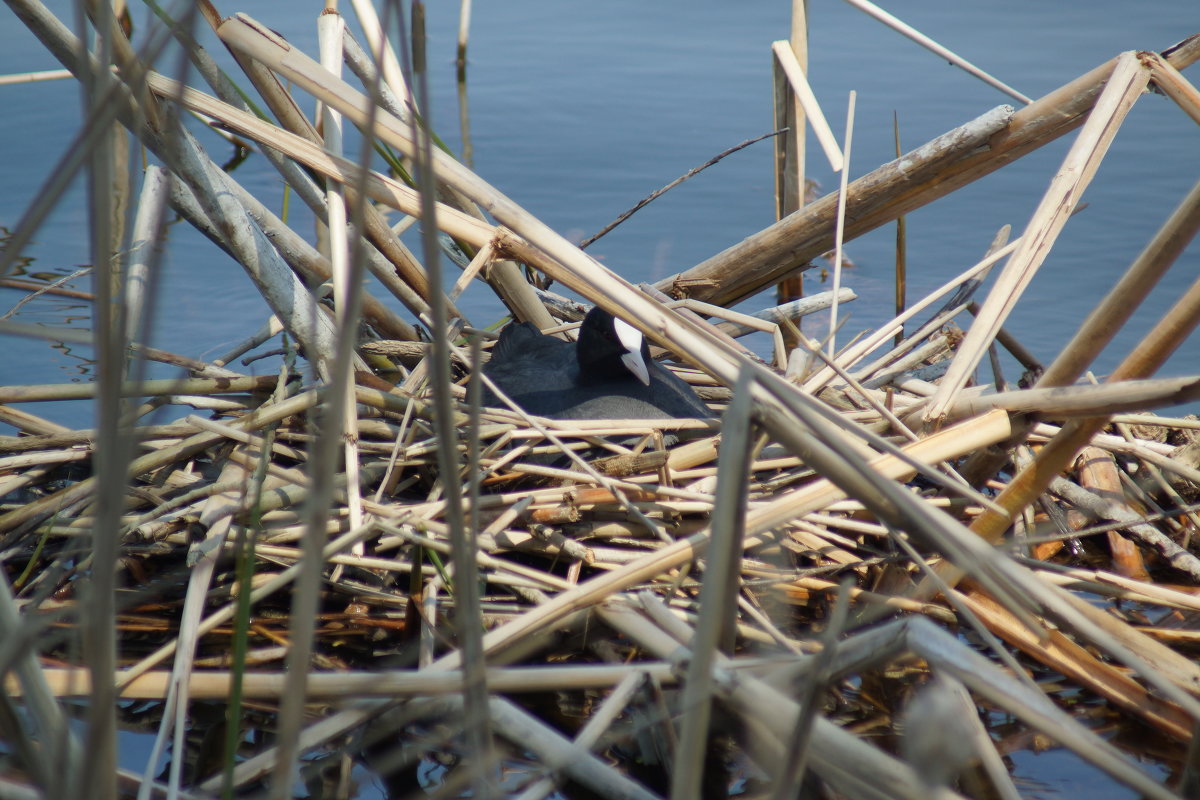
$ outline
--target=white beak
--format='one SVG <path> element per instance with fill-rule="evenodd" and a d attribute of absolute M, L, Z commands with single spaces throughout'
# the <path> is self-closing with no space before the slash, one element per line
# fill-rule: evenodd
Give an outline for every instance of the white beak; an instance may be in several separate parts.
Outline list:
<path fill-rule="evenodd" d="M 619 340 L 627 352 L 621 356 L 621 360 L 634 376 L 638 378 L 643 384 L 648 386 L 650 382 L 648 366 L 643 359 L 641 353 L 643 334 L 631 325 L 618 318 L 614 318 L 614 327 Z"/>

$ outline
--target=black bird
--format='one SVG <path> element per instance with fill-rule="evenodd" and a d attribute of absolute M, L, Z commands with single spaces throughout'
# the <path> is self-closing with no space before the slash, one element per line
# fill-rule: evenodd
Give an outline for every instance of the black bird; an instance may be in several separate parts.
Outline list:
<path fill-rule="evenodd" d="M 503 330 L 483 371 L 500 389 L 530 414 L 559 419 L 708 418 L 713 415 L 685 381 L 650 358 L 649 347 L 639 330 L 595 306 L 583 319 L 576 344 L 543 334 L 531 323 L 512 323 Z M 484 404 L 494 406 L 503 406 L 485 386 Z"/>

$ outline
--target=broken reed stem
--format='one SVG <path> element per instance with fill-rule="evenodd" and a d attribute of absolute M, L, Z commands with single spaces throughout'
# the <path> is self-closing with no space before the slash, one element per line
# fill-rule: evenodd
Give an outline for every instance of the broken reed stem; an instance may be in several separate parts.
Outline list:
<path fill-rule="evenodd" d="M 259 376 L 212 379 L 201 378 L 161 379 L 124 382 L 118 390 L 121 397 L 143 397 L 167 395 L 204 395 L 230 393 L 259 392 L 270 390 L 276 380 L 276 376 Z M 16 403 L 64 400 L 95 399 L 99 390 L 97 385 L 89 383 L 72 383 L 70 384 L 18 385 L 0 386 L 0 403 Z"/>
<path fill-rule="evenodd" d="M 984 71 L 957 54 L 867 0 L 845 0 L 851 5 L 876 19 L 949 62 L 1011 97 L 1025 104 L 1033 103 L 1031 99 Z"/>
<path fill-rule="evenodd" d="M 899 316 L 905 310 L 907 293 L 907 216 L 901 215 L 896 221 L 895 254 L 895 315 Z M 893 111 L 893 126 L 896 157 L 901 157 L 900 135 L 898 117 L 898 111 Z M 895 335 L 895 343 L 898 347 L 904 338 L 904 332 L 902 327 Z"/>
<path fill-rule="evenodd" d="M 1112 70 L 1115 58 L 1015 112 L 1003 106 L 854 181 L 848 188 L 846 237 L 852 239 L 929 203 L 1000 168 L 1078 127 L 1085 119 Z M 660 280 L 656 287 L 670 294 L 688 296 L 728 306 L 774 284 L 832 247 L 837 195 L 832 193 L 684 272 Z M 1194 37 L 1166 55 L 1165 61 L 1178 71 L 1200 59 L 1200 40 Z"/>
<path fill-rule="evenodd" d="M 1017 239 L 1002 248 L 988 255 L 978 263 L 936 289 L 919 302 L 911 306 L 903 313 L 881 327 L 861 341 L 850 346 L 838 355 L 838 363 L 847 368 L 882 345 L 910 319 L 931 305 L 941 296 L 962 283 L 974 279 L 988 270 L 997 262 L 1014 251 L 1021 240 Z M 806 391 L 814 393 L 819 392 L 835 374 L 832 369 L 825 367 L 806 380 L 804 387 Z"/>
<path fill-rule="evenodd" d="M 1133 314 L 1141 303 L 1200 230 L 1200 182 L 1197 182 L 1116 284 L 1089 315 L 1072 338 L 1038 380 L 1038 388 L 1066 385 L 1076 381 Z"/>
<path fill-rule="evenodd" d="M 462 691 L 463 719 L 468 750 L 473 755 L 469 770 L 472 795 L 488 800 L 496 795 L 494 751 L 491 735 L 492 726 L 482 638 L 484 629 L 479 596 L 476 531 L 469 526 L 463 509 L 462 488 L 456 477 L 460 468 L 456 430 L 452 420 L 452 405 L 448 318 L 440 291 L 432 300 L 433 353 L 432 390 L 437 412 L 434 422 L 438 433 L 437 460 L 449 526 L 455 579 L 454 588 L 455 602 L 453 619 L 459 650 L 464 659 Z M 413 5 L 413 33 L 414 40 L 413 71 L 418 105 L 425 110 L 420 119 L 412 115 L 412 139 L 416 145 L 413 152 L 422 202 L 422 240 L 426 267 L 434 286 L 442 286 L 440 251 L 436 227 L 434 147 L 432 143 L 431 102 L 426 64 L 423 57 L 425 36 L 423 6 Z M 366 130 L 373 130 L 373 119 L 367 119 Z"/>
<path fill-rule="evenodd" d="M 1020 238 L 1020 244 L 998 277 L 924 414 L 925 423 L 932 424 L 945 416 L 946 410 L 975 368 L 1006 318 L 1046 257 L 1070 215 L 1076 199 L 1081 196 L 1093 177 L 1126 115 L 1149 82 L 1151 72 L 1132 51 L 1120 56 L 1094 107 Z"/>
<path fill-rule="evenodd" d="M 833 300 L 830 310 L 830 323 L 828 341 L 828 353 L 831 358 L 836 354 L 835 337 L 837 326 L 838 296 L 841 288 L 842 266 L 842 248 L 845 230 L 846 196 L 853 130 L 856 92 L 852 89 L 849 94 L 843 152 L 844 163 L 841 172 L 838 200 L 837 221 L 835 232 L 835 254 L 833 284 L 832 288 Z"/>
<path fill-rule="evenodd" d="M 744 369 L 734 389 L 733 400 L 723 416 L 721 452 L 718 463 L 717 490 L 711 524 L 711 540 L 700 593 L 699 625 L 691 644 L 692 655 L 684 685 L 683 706 L 685 710 L 675 757 L 671 784 L 672 800 L 684 800 L 701 795 L 702 771 L 711 715 L 712 667 L 719 652 L 731 656 L 733 647 L 732 635 L 741 564 L 747 496 L 746 492 L 755 430 L 751 420 L 752 408 L 749 384 L 755 379 L 750 369 Z"/>
<path fill-rule="evenodd" d="M 836 172 L 842 171 L 846 162 L 842 151 L 838 146 L 836 139 L 807 80 L 802 66 L 793 51 L 792 43 L 782 40 L 772 43 L 772 51 L 778 65 L 786 76 L 799 108 L 803 110 L 806 122 L 812 126 L 813 132 L 826 155 L 831 171 Z M 802 193 L 803 180 L 799 180 L 798 184 Z M 802 129 L 796 136 L 804 135 Z"/>
<path fill-rule="evenodd" d="M 1154 373 L 1200 322 L 1200 281 L 1194 283 L 1112 373 L 1108 382 L 1140 378 Z M 1080 448 L 1105 426 L 1108 417 L 1102 416 L 1067 424 L 1041 451 L 1030 468 L 1019 473 L 997 500 L 1010 514 L 1014 514 L 1043 492 L 1051 479 L 1061 471 Z M 978 518 L 971 527 L 988 541 L 996 542 L 1007 527 L 1007 521 L 993 511 Z M 1197 219 L 1192 219 L 1191 234 L 1195 233 Z M 1174 215 L 1171 222 L 1178 221 Z"/>
<path fill-rule="evenodd" d="M 459 693 L 464 676 L 458 671 L 435 672 L 406 670 L 372 671 L 316 673 L 309 675 L 309 698 L 315 702 L 363 697 L 386 698 Z M 610 687 L 626 678 L 630 671 L 625 665 L 562 665 L 554 666 L 491 667 L 487 669 L 487 681 L 497 693 L 564 691 Z M 218 670 L 205 670 L 188 675 L 188 693 L 195 700 L 218 700 L 228 698 L 234 680 L 241 680 L 244 698 L 263 700 L 281 699 L 285 692 L 285 673 L 254 671 L 239 675 Z M 46 667 L 43 671 L 49 690 L 59 699 L 85 696 L 90 692 L 91 672 L 82 669 Z M 124 684 L 119 697 L 128 700 L 163 700 L 172 677 L 169 671 L 149 671 L 132 680 L 121 680 L 123 673 L 116 673 L 117 682 Z M 637 668 L 667 686 L 679 680 L 668 662 L 638 662 Z M 5 677 L 4 689 L 10 697 L 25 697 L 24 689 L 16 676 Z M 761 659 L 748 659 L 743 666 L 749 670 L 762 665 Z"/>

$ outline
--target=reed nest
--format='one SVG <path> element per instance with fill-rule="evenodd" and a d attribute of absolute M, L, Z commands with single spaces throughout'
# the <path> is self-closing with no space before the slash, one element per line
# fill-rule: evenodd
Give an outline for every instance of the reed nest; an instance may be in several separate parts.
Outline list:
<path fill-rule="evenodd" d="M 134 248 L 98 284 L 95 324 L 100 380 L 90 385 L 0 386 L 0 419 L 17 432 L 0 438 L 0 522 L 6 579 L 0 597 L 5 682 L 3 797 L 290 796 L 298 762 L 312 796 L 347 796 L 352 764 L 363 763 L 398 797 L 418 790 L 419 769 L 440 769 L 441 796 L 724 797 L 735 782 L 742 796 L 1019 797 L 1004 758 L 1033 737 L 1071 752 L 1145 798 L 1196 796 L 1192 732 L 1200 715 L 1195 619 L 1199 606 L 1200 421 L 1149 413 L 1200 398 L 1200 376 L 1156 377 L 1200 319 L 1200 283 L 1194 283 L 1106 381 L 1090 380 L 1089 365 L 1200 228 L 1199 184 L 1052 364 L 1039 364 L 1003 326 L 1138 96 L 1153 87 L 1200 123 L 1200 94 L 1179 71 L 1200 57 L 1200 34 L 1161 53 L 1126 52 L 1022 109 L 998 108 L 817 200 L 692 269 L 648 287 L 623 281 L 430 142 L 396 65 L 345 38 L 333 13 L 326 44 L 358 74 L 356 87 L 248 17 L 219 18 L 207 3 L 196 7 L 238 59 L 266 112 L 258 116 L 187 34 L 193 18 L 174 25 L 208 90 L 156 74 L 110 19 L 92 21 L 115 70 L 95 59 L 36 1 L 8 0 L 21 19 L 92 93 L 88 131 L 120 124 L 144 144 L 149 160 L 132 239 L 153 243 L 168 205 L 236 258 L 275 312 L 272 327 L 221 359 L 205 362 L 140 345 L 135 275 L 153 255 Z M 885 326 L 836 350 L 801 333 L 799 317 L 854 299 L 848 287 L 747 316 L 724 309 L 798 271 L 816 257 L 1070 133 L 1073 145 L 1021 236 L 1001 230 L 986 258 Z M 486 281 L 516 318 L 568 336 L 584 307 L 536 287 L 526 275 L 544 277 L 634 323 L 711 406 L 717 419 L 554 421 L 478 404 L 489 340 L 454 305 L 469 281 Z M 216 165 L 178 120 L 187 111 L 258 147 L 327 225 L 328 247 L 319 252 Z M 86 398 L 98 404 L 98 429 L 70 430 L 11 404 Z M 116 769 L 117 728 L 129 724 L 156 733 L 146 775 Z M 235 360 L 283 330 L 290 347 L 277 376 L 238 373 Z M 387 154 L 388 167 L 368 169 L 340 155 L 340 124 L 357 125 Z M 1018 386 L 976 383 L 977 367 L 993 347 L 1005 348 L 1025 369 Z M 418 259 L 382 218 L 383 208 L 422 218 L 427 248 Z M 466 257 L 458 280 L 444 293 L 438 254 L 450 239 Z M 135 365 L 146 358 L 180 366 L 179 380 L 137 381 Z M 769 331 L 774 353 L 762 359 L 737 341 L 749 331 Z M 326 104 L 319 126 L 302 113 L 285 84 Z M 37 227 L 34 212 L 3 251 L 6 270 Z M 194 407 L 169 424 L 138 425 L 152 409 Z M 368 269 L 391 296 L 377 299 L 362 288 Z M 101 163 L 114 145 L 94 140 L 87 151 Z M 994 264 L 998 274 L 976 306 L 973 297 Z M 315 287 L 333 279 L 332 311 Z M 1149 772 L 1139 761 L 1150 750 L 1164 770 Z M 81 697 L 85 726 L 67 725 Z"/>

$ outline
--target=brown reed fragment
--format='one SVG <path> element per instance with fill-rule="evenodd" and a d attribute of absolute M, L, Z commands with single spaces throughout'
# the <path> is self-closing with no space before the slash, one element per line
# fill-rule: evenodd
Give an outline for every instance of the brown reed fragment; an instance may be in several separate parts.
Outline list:
<path fill-rule="evenodd" d="M 1195 580 L 1200 581 L 1200 560 L 1154 527 L 1143 522 L 1144 515 L 1136 512 L 1119 499 L 1087 490 L 1091 487 L 1078 486 L 1062 478 L 1055 478 L 1050 485 L 1050 490 L 1077 507 L 1091 518 L 1119 521 L 1127 524 L 1131 534 L 1146 544 L 1159 551 L 1171 566 L 1189 575 Z M 1144 565 L 1140 565 L 1140 554 L 1128 556 L 1138 561 L 1129 572 L 1123 572 L 1127 577 L 1140 580 L 1148 578 Z M 1110 531 L 1110 542 L 1118 535 Z M 1094 448 L 1085 448 L 1084 453 L 1090 453 Z"/>
<path fill-rule="evenodd" d="M 1044 642 L 1029 636 L 1011 617 L 1002 606 L 976 592 L 965 595 L 973 611 L 989 622 L 989 627 L 999 635 L 1027 652 L 1035 652 L 1038 660 L 1069 676 L 1078 683 L 1088 686 L 1121 708 L 1136 715 L 1154 727 L 1173 737 L 1184 739 L 1191 735 L 1191 724 L 1188 717 L 1178 708 L 1148 692 L 1138 683 L 1094 656 L 1059 632 L 1051 631 Z"/>
<path fill-rule="evenodd" d="M 1128 507 L 1128 502 L 1122 489 L 1117 465 L 1111 454 L 1099 448 L 1087 447 L 1082 449 L 1076 463 L 1080 487 L 1096 495 L 1108 505 Z M 1108 531 L 1106 535 L 1115 570 L 1120 574 L 1136 580 L 1149 580 L 1149 574 L 1140 552 L 1135 545 L 1115 531 Z M 1130 509 L 1130 516 L 1136 516 L 1134 509 Z"/>
<path fill-rule="evenodd" d="M 9 278 L 0 281 L 0 287 L 22 290 L 27 290 L 31 293 L 11 310 L 5 314 L 3 318 L 10 316 L 12 312 L 22 304 L 44 294 L 89 301 L 94 301 L 95 297 L 93 293 L 71 289 L 62 288 L 61 284 L 66 283 L 86 273 L 86 270 L 80 270 L 75 273 L 62 277 L 49 284 L 33 281 Z"/>
<path fill-rule="evenodd" d="M 666 450 L 659 450 L 639 454 L 619 455 L 602 458 L 593 461 L 594 466 L 604 474 L 616 477 L 626 477 L 656 470 L 668 464 L 669 454 Z"/>

